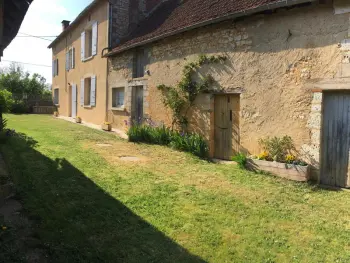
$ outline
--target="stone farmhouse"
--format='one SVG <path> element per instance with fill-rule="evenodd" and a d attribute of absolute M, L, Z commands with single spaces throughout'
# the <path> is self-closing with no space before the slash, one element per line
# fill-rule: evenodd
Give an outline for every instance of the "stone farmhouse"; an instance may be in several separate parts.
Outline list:
<path fill-rule="evenodd" d="M 350 2 L 344 0 L 150 0 L 95 0 L 71 23 L 63 20 L 63 31 L 49 47 L 53 52 L 53 97 L 60 115 L 74 118 L 78 115 L 86 122 L 98 124 L 108 121 L 117 129 L 125 130 L 130 120 L 150 119 L 157 123 L 171 126 L 172 114 L 168 107 L 164 106 L 162 94 L 157 87 L 161 85 L 174 86 L 181 80 L 184 66 L 204 54 L 208 56 L 224 56 L 226 60 L 220 63 L 204 66 L 199 70 L 202 75 L 210 74 L 214 80 L 213 88 L 199 95 L 189 113 L 189 129 L 202 135 L 207 139 L 212 157 L 228 159 L 236 152 L 256 153 L 260 152 L 258 140 L 268 136 L 281 136 L 288 135 L 292 137 L 301 156 L 314 166 L 313 177 L 324 184 L 346 187 L 350 185 L 349 169 L 350 119 Z"/>

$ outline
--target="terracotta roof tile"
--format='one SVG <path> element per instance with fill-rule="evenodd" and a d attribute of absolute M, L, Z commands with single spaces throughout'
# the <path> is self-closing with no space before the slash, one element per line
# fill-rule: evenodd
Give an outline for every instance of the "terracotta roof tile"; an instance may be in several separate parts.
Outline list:
<path fill-rule="evenodd" d="M 137 29 L 131 34 L 129 38 L 113 49 L 110 54 L 121 52 L 123 50 L 153 39 L 170 34 L 174 34 L 188 28 L 204 23 L 204 22 L 225 17 L 237 13 L 246 11 L 270 4 L 281 2 L 281 0 L 181 0 L 169 0 L 165 2 L 145 20 L 141 23 Z"/>

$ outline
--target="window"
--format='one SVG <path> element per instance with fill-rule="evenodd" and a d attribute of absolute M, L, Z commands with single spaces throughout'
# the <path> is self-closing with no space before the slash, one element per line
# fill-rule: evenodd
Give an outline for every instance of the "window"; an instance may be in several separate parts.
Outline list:
<path fill-rule="evenodd" d="M 96 106 L 96 76 L 92 76 L 87 78 L 81 79 L 80 101 L 81 106 L 87 107 L 91 107 Z"/>
<path fill-rule="evenodd" d="M 66 70 L 68 71 L 75 68 L 75 48 L 73 47 L 71 48 L 70 48 L 68 52 L 66 54 Z"/>
<path fill-rule="evenodd" d="M 54 104 L 57 105 L 59 104 L 59 89 L 57 88 L 55 89 L 54 90 L 54 96 L 53 101 L 54 99 Z"/>
<path fill-rule="evenodd" d="M 87 78 L 85 79 L 84 90 L 84 106 L 90 106 L 91 102 L 91 78 Z"/>
<path fill-rule="evenodd" d="M 143 49 L 137 49 L 134 54 L 133 63 L 133 78 L 137 78 L 144 77 L 145 66 L 146 62 L 145 55 L 145 50 Z"/>
<path fill-rule="evenodd" d="M 59 71 L 58 68 L 58 59 L 54 59 L 53 62 L 52 67 L 53 77 L 58 76 Z"/>
<path fill-rule="evenodd" d="M 92 57 L 93 56 L 97 55 L 97 50 L 98 30 L 98 23 L 94 21 L 91 25 L 86 28 L 84 32 L 81 33 L 81 60 L 84 61 Z"/>
<path fill-rule="evenodd" d="M 112 107 L 115 108 L 123 108 L 124 106 L 124 88 L 112 88 Z"/>

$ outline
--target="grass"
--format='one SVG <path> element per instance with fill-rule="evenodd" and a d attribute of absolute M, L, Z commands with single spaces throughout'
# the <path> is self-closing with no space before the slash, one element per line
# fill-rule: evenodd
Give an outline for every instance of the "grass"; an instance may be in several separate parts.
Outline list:
<path fill-rule="evenodd" d="M 38 221 L 37 235 L 43 242 L 49 252 L 49 262 L 287 262 L 350 262 L 350 192 L 321 190 L 317 187 L 244 171 L 232 166 L 209 163 L 185 153 L 174 151 L 166 147 L 128 143 L 110 134 L 94 130 L 47 116 L 25 115 L 8 115 L 8 126 L 34 139 L 29 146 L 23 139 L 13 138 L 1 148 L 26 211 Z M 122 161 L 120 156 L 134 156 L 140 159 L 138 163 Z M 99 147 L 99 143 L 110 144 L 112 147 Z"/>

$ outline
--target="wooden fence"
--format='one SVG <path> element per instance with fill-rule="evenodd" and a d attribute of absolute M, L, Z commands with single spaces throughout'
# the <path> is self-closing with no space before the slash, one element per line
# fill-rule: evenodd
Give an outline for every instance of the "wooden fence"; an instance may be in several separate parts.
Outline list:
<path fill-rule="evenodd" d="M 53 114 L 55 110 L 55 106 L 33 106 L 33 114 Z"/>

